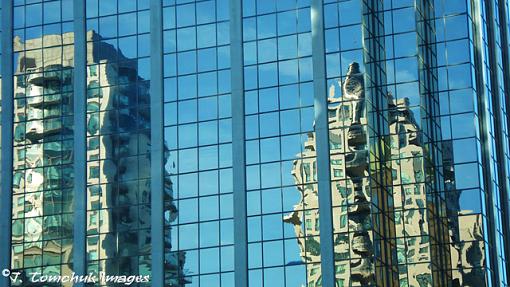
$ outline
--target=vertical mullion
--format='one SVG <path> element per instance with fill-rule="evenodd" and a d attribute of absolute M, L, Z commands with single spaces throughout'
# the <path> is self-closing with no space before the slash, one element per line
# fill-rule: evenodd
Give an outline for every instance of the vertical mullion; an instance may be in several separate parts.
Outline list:
<path fill-rule="evenodd" d="M 510 62 L 508 44 L 509 46 L 509 33 L 508 28 L 507 8 L 506 1 L 500 0 L 498 10 L 499 12 L 502 55 L 503 74 L 505 95 L 506 100 L 505 105 L 507 113 L 510 111 Z M 510 187 L 508 184 L 509 179 L 503 176 L 504 183 L 507 188 L 503 193 L 501 203 L 503 211 L 503 216 L 502 221 L 504 234 L 510 234 L 510 202 L 509 197 Z M 510 250 L 510 236 L 505 236 L 505 240 L 504 245 L 507 252 Z M 506 115 L 502 115 L 507 123 L 507 127 L 510 127 L 510 116 Z M 507 278 L 510 277 L 510 264 L 506 263 L 506 268 Z M 502 166 L 506 166 L 505 156 L 503 151 L 503 160 Z M 506 258 L 507 262 L 510 258 Z"/>
<path fill-rule="evenodd" d="M 493 48 L 488 50 L 489 56 L 488 54 L 490 69 L 491 94 L 493 106 L 495 149 L 496 156 L 497 158 L 498 168 L 496 172 L 498 177 L 498 195 L 501 201 L 501 207 L 502 217 L 504 216 L 505 208 L 503 201 L 506 199 L 505 195 L 507 191 L 507 185 L 504 147 L 503 146 L 504 137 L 501 130 L 502 117 L 501 110 L 500 91 L 499 87 L 500 85 L 497 71 L 498 67 L 497 55 L 495 49 L 498 49 L 496 41 L 497 35 L 495 26 L 496 24 L 496 18 L 493 12 L 498 11 L 498 8 L 493 1 L 486 0 L 486 16 L 488 35 L 488 45 Z M 505 254 L 506 244 L 503 243 L 501 247 L 498 243 L 494 246 L 497 254 Z M 504 270 L 499 270 L 498 266 L 496 266 L 498 277 L 496 283 L 502 282 L 503 277 L 499 272 Z M 499 236 L 497 230 L 494 230 L 494 242 L 499 241 Z M 502 220 L 502 231 L 506 231 L 504 218 Z M 495 205 L 492 210 L 499 213 Z M 500 258 L 496 257 L 496 262 L 498 262 Z M 503 25 L 500 29 L 504 29 Z M 496 218 L 496 213 L 493 218 Z M 495 190 L 492 191 L 494 194 Z"/>
<path fill-rule="evenodd" d="M 327 97 L 325 51 L 323 4 L 323 0 L 312 0 L 311 5 L 312 52 L 313 70 L 313 77 L 315 125 L 316 140 L 319 200 L 319 210 L 320 238 L 322 281 L 323 286 L 335 286 L 335 273 L 333 239 L 332 208 L 330 169 L 329 148 L 328 109 Z"/>
<path fill-rule="evenodd" d="M 235 286 L 238 287 L 248 286 L 248 266 L 247 229 L 246 176 L 245 166 L 246 162 L 245 155 L 245 135 L 244 104 L 244 80 L 243 67 L 242 0 L 230 0 L 230 31 L 231 83 L 232 115 L 232 140 L 233 176 L 234 230 L 234 256 Z"/>
<path fill-rule="evenodd" d="M 150 13 L 151 25 L 150 23 L 151 55 L 150 104 L 151 117 L 150 119 L 151 135 L 151 173 L 151 238 L 152 242 L 151 257 L 151 265 L 152 275 L 151 286 L 160 287 L 164 286 L 164 198 L 163 194 L 164 186 L 164 169 L 163 124 L 163 51 L 162 4 L 160 0 L 151 0 Z"/>
<path fill-rule="evenodd" d="M 483 186 L 487 208 L 487 215 L 489 223 L 487 227 L 489 231 L 488 246 L 488 251 L 491 258 L 489 259 L 486 267 L 492 271 L 489 277 L 489 281 L 495 286 L 497 286 L 498 271 L 497 262 L 497 253 L 495 250 L 496 237 L 494 223 L 494 208 L 492 198 L 493 194 L 491 170 L 490 142 L 488 127 L 488 116 L 486 110 L 488 107 L 488 99 L 491 95 L 486 95 L 485 88 L 484 76 L 486 69 L 483 58 L 488 56 L 484 55 L 483 28 L 484 23 L 482 19 L 482 7 L 484 0 L 471 0 L 471 14 L 473 21 L 473 34 L 475 50 L 475 67 L 476 71 L 475 75 L 478 105 L 480 135 L 480 139 L 482 147 L 482 166 L 484 167 L 482 171 L 483 182 Z"/>
<path fill-rule="evenodd" d="M 2 40 L 1 72 L 3 81 L 1 91 L 2 95 L 1 100 L 1 107 L 2 111 L 1 118 L 2 123 L 0 136 L 1 140 L 2 153 L 1 160 L 1 168 L 0 211 L 0 272 L 5 269 L 10 269 L 11 253 L 11 232 L 12 226 L 11 222 L 12 216 L 12 196 L 13 154 L 13 101 L 14 97 L 13 90 L 13 47 L 12 42 L 13 26 L 12 19 L 13 7 L 13 1 L 2 1 Z M 10 286 L 10 281 L 9 277 L 5 277 L 0 274 L 0 286 Z"/>
<path fill-rule="evenodd" d="M 74 118 L 74 157 L 73 161 L 74 177 L 74 211 L 73 216 L 74 220 L 73 237 L 73 271 L 78 275 L 84 275 L 87 273 L 86 256 L 86 204 L 87 200 L 86 185 L 87 166 L 86 155 L 86 81 L 87 77 L 86 60 L 86 40 L 85 7 L 85 0 L 74 0 L 74 85 L 73 83 L 74 106 L 73 112 Z M 82 281 L 75 286 L 85 286 Z"/>

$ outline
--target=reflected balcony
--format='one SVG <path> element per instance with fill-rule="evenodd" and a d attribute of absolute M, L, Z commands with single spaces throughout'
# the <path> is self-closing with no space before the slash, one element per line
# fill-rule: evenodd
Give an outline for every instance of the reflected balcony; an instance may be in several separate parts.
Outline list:
<path fill-rule="evenodd" d="M 44 102 L 43 97 L 41 96 L 33 96 L 35 97 L 31 97 L 27 98 L 27 105 L 31 107 L 37 108 L 42 106 Z M 36 87 L 35 85 L 34 87 Z M 40 88 L 39 86 L 38 88 Z M 42 88 L 40 89 L 42 90 Z M 41 92 L 42 95 L 42 91 Z"/>
<path fill-rule="evenodd" d="M 367 150 L 360 150 L 358 151 L 354 151 L 347 154 L 346 154 L 345 158 L 346 164 L 346 171 L 348 176 L 351 177 L 360 177 L 364 175 L 364 171 L 367 170 L 368 164 L 368 155 L 369 155 Z"/>
<path fill-rule="evenodd" d="M 42 87 L 46 86 L 48 82 L 59 82 L 60 84 L 61 78 L 61 74 L 59 70 L 47 71 L 43 72 L 41 68 L 34 71 L 36 73 L 32 73 L 28 75 L 27 76 L 27 82 L 30 84 Z"/>
<path fill-rule="evenodd" d="M 44 116 L 43 110 L 39 109 L 28 109 L 28 111 L 27 115 L 28 119 L 36 120 L 38 119 L 42 119 Z"/>
<path fill-rule="evenodd" d="M 48 120 L 43 123 L 42 121 L 32 121 L 27 123 L 26 139 L 27 138 L 31 140 L 36 140 L 40 139 L 45 136 L 50 135 L 56 134 L 62 130 L 62 122 L 58 119 L 51 119 L 53 120 Z"/>
<path fill-rule="evenodd" d="M 44 91 L 43 92 L 43 87 L 41 86 L 34 85 L 30 85 L 29 88 L 28 94 L 25 96 L 29 97 L 33 97 L 42 96 Z M 30 101 L 29 102 L 30 104 Z"/>
<path fill-rule="evenodd" d="M 44 127 L 42 121 L 30 121 L 32 122 L 28 122 L 26 126 L 26 138 L 33 140 L 40 139 L 42 136 L 44 132 Z"/>
<path fill-rule="evenodd" d="M 44 99 L 44 104 L 47 105 L 51 105 L 58 104 L 62 102 L 62 95 L 60 94 L 54 94 L 50 95 L 46 95 Z"/>

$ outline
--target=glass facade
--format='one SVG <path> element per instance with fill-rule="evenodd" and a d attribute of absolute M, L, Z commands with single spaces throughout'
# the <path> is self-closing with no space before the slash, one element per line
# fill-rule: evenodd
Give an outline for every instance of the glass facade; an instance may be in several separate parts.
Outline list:
<path fill-rule="evenodd" d="M 150 74 L 149 3 L 145 1 L 102 1 L 86 1 L 86 16 L 87 74 L 86 89 L 87 117 L 86 121 L 87 141 L 86 157 L 87 161 L 87 230 L 86 247 L 88 272 L 95 274 L 142 275 L 150 274 L 151 267 L 150 204 L 150 170 L 145 167 L 150 166 Z"/>
<path fill-rule="evenodd" d="M 13 55 L 13 91 L 10 96 L 13 100 L 13 128 L 14 134 L 12 141 L 13 163 L 12 188 L 12 223 L 11 268 L 20 270 L 25 274 L 32 272 L 38 272 L 48 275 L 69 275 L 72 271 L 72 258 L 73 238 L 72 225 L 73 211 L 72 207 L 73 197 L 73 88 L 73 47 L 74 39 L 72 31 L 73 13 L 61 13 L 72 8 L 72 1 L 54 1 L 50 2 L 34 1 L 14 1 L 13 6 Z"/>
<path fill-rule="evenodd" d="M 246 173 L 249 286 L 304 286 L 321 284 L 319 221 L 317 194 L 317 167 L 308 134 L 313 132 L 313 99 L 310 3 L 306 1 L 243 1 L 243 31 L 245 119 Z"/>
<path fill-rule="evenodd" d="M 2 121 L 0 125 L 1 150 L 0 269 L 22 274 L 17 279 L 0 273 L 0 286 L 85 286 L 77 281 L 42 282 L 40 277 L 87 275 L 98 279 L 86 286 L 113 286 L 132 276 L 140 276 L 135 286 L 248 286 L 252 287 L 381 286 L 508 286 L 510 243 L 510 143 L 509 138 L 510 40 L 510 1 L 502 0 L 13 0 L 0 3 L 2 48 L 0 65 Z"/>
<path fill-rule="evenodd" d="M 165 200 L 165 208 L 174 200 L 177 211 L 170 209 L 165 210 L 165 240 L 169 242 L 165 246 L 165 286 L 234 286 L 233 238 L 234 232 L 233 228 L 232 127 L 230 83 L 230 49 L 229 2 L 225 0 L 211 0 L 207 1 L 162 1 L 163 49 L 163 119 L 164 127 L 163 136 L 168 156 L 164 166 L 165 185 L 170 188 L 169 195 Z"/>

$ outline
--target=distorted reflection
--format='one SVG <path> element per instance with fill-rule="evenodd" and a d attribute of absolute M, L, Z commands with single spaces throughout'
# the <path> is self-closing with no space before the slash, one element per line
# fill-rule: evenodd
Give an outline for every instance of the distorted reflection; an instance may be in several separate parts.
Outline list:
<path fill-rule="evenodd" d="M 354 62 L 350 64 L 346 79 L 331 86 L 329 90 L 328 106 L 330 149 L 330 165 L 332 188 L 334 245 L 337 286 L 367 286 L 376 283 L 376 261 L 381 259 L 374 237 L 377 229 L 372 220 L 378 212 L 378 202 L 374 202 L 372 195 L 376 190 L 372 185 L 369 155 L 371 148 L 368 144 L 366 103 L 365 99 L 364 76 L 358 63 Z M 394 99 L 391 95 L 387 95 L 390 137 L 393 196 L 394 204 L 393 217 L 395 221 L 397 241 L 396 258 L 400 273 L 399 279 L 401 286 L 432 286 L 431 258 L 433 250 L 429 232 L 432 205 L 427 203 L 425 179 L 426 170 L 423 158 L 423 146 L 418 125 L 410 108 L 408 98 Z M 305 240 L 305 235 L 318 235 L 318 215 L 318 190 L 315 181 L 317 174 L 315 157 L 316 153 L 315 133 L 310 133 L 304 147 L 302 159 L 295 160 L 292 172 L 302 196 L 294 211 L 285 218 L 286 222 L 294 225 L 303 259 L 321 255 L 315 250 L 319 250 L 317 241 Z M 320 280 L 321 274 L 311 272 L 307 275 L 315 281 Z M 308 208 L 316 211 L 307 213 Z"/>
<path fill-rule="evenodd" d="M 87 247 L 89 272 L 104 272 L 110 275 L 149 275 L 151 271 L 151 213 L 150 156 L 151 148 L 149 79 L 146 52 L 135 47 L 126 46 L 121 50 L 111 41 L 93 31 L 88 31 L 87 36 L 88 55 L 87 84 L 87 182 L 88 186 L 87 215 Z M 173 200 L 173 184 L 169 177 L 165 175 L 163 184 L 165 204 L 165 219 L 167 224 L 175 220 L 177 210 Z M 167 270 L 181 274 L 185 256 L 183 251 L 166 255 L 165 262 Z M 171 246 L 170 234 L 166 233 L 164 241 L 166 250 L 170 250 Z M 170 156 L 165 144 L 164 161 Z M 141 34 L 138 40 L 144 40 Z"/>
<path fill-rule="evenodd" d="M 366 112 L 364 76 L 358 63 L 354 62 L 349 65 L 346 78 L 337 85 L 342 87 L 340 98 L 334 85 L 330 86 L 328 101 L 328 113 L 330 136 L 330 155 L 332 190 L 333 214 L 334 247 L 336 263 L 336 280 L 338 286 L 363 286 L 373 284 L 375 279 L 374 234 L 372 228 L 372 209 L 369 170 L 369 149 L 367 143 L 367 121 Z"/>
<path fill-rule="evenodd" d="M 71 274 L 72 236 L 72 185 L 73 181 L 72 168 L 73 147 L 72 138 L 72 107 L 73 49 L 72 45 L 60 46 L 74 42 L 72 33 L 60 35 L 46 35 L 25 40 L 15 36 L 13 46 L 15 51 L 27 51 L 16 54 L 15 60 L 14 101 L 14 129 L 13 192 L 12 269 L 39 272 L 44 265 L 44 272 L 49 275 Z M 42 44 L 54 47 L 40 50 Z"/>
<path fill-rule="evenodd" d="M 486 244 L 483 229 L 483 216 L 480 209 L 484 202 L 480 197 L 480 190 L 476 189 L 468 190 L 459 190 L 456 179 L 460 170 L 454 166 L 455 159 L 453 145 L 451 140 L 446 140 L 442 142 L 444 163 L 443 170 L 445 181 L 445 186 L 448 192 L 447 194 L 448 210 L 447 209 L 450 241 L 451 265 L 462 267 L 453 272 L 453 286 L 481 286 L 485 285 L 485 275 L 483 267 L 486 261 Z"/>
<path fill-rule="evenodd" d="M 149 166 L 150 135 L 146 129 L 149 123 L 148 103 L 149 99 L 147 79 L 141 78 L 135 61 L 125 58 L 123 52 L 118 50 L 94 31 L 88 31 L 87 36 L 88 47 L 87 92 L 87 182 L 88 186 L 87 227 L 87 251 L 89 255 L 89 272 L 106 272 L 106 274 L 117 274 L 118 270 L 132 275 L 149 270 L 150 256 L 150 232 L 148 228 L 150 223 L 150 200 L 149 169 L 142 167 Z"/>

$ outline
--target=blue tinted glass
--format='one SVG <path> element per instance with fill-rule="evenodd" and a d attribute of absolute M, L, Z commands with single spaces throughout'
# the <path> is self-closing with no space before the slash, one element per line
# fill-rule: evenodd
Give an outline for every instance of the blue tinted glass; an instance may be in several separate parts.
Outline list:
<path fill-rule="evenodd" d="M 195 5 L 193 4 L 190 4 L 186 5 L 181 5 L 177 6 L 176 10 L 177 18 L 177 27 L 192 26 L 195 22 Z"/>

